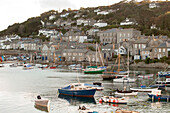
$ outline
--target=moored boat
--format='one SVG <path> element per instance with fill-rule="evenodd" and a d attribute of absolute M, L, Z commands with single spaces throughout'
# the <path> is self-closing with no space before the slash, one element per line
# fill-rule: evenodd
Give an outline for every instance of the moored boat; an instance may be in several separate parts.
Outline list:
<path fill-rule="evenodd" d="M 170 86 L 170 78 L 166 78 L 166 80 L 164 81 L 156 81 L 156 84 L 166 84 L 166 86 Z"/>
<path fill-rule="evenodd" d="M 87 68 L 89 69 L 85 69 L 84 72 L 86 74 L 102 74 L 102 72 L 104 72 L 106 68 Z"/>
<path fill-rule="evenodd" d="M 170 71 L 162 72 L 161 70 L 159 73 L 158 71 L 158 76 L 161 77 L 170 77 Z"/>
<path fill-rule="evenodd" d="M 124 90 L 119 90 L 117 89 L 115 93 L 115 95 L 119 95 L 128 96 L 135 96 L 139 93 L 137 92 L 135 92 L 131 90 L 128 91 Z"/>
<path fill-rule="evenodd" d="M 133 83 L 137 80 L 135 78 L 123 77 L 121 78 L 113 79 L 113 82 L 120 83 Z"/>
<path fill-rule="evenodd" d="M 117 74 L 114 72 L 103 72 L 102 75 L 103 80 L 109 80 L 117 78 L 127 77 L 128 75 L 121 74 Z"/>
<path fill-rule="evenodd" d="M 94 95 L 96 91 L 97 90 L 89 86 L 86 86 L 81 83 L 74 83 L 72 84 L 71 84 L 66 87 L 58 89 L 59 93 L 60 94 L 72 96 L 85 97 L 94 97 Z"/>
<path fill-rule="evenodd" d="M 152 100 L 152 101 L 157 100 L 161 101 L 165 101 L 169 102 L 170 100 L 170 96 L 163 95 L 161 94 L 161 90 L 154 90 L 150 93 L 148 93 L 149 98 L 153 99 Z"/>
<path fill-rule="evenodd" d="M 27 64 L 22 68 L 25 70 L 33 69 L 33 66 L 28 64 Z"/>
<path fill-rule="evenodd" d="M 136 87 L 130 88 L 130 90 L 140 92 L 152 92 L 152 90 L 155 90 L 159 88 L 155 88 L 147 87 L 142 85 L 141 87 Z"/>
<path fill-rule="evenodd" d="M 49 111 L 50 105 L 50 100 L 41 98 L 42 97 L 38 95 L 36 100 L 35 101 L 35 105 L 38 106 L 44 107 L 47 108 L 48 112 Z"/>
<path fill-rule="evenodd" d="M 145 75 L 139 75 L 136 77 L 141 78 L 145 78 L 143 79 L 147 78 L 150 79 L 148 78 L 153 78 L 154 74 L 147 74 Z"/>
<path fill-rule="evenodd" d="M 103 97 L 99 99 L 99 102 L 111 103 L 116 104 L 127 104 L 129 100 L 129 97 L 121 97 L 107 96 L 103 96 Z"/>
<path fill-rule="evenodd" d="M 56 66 L 50 66 L 50 69 L 56 69 Z"/>

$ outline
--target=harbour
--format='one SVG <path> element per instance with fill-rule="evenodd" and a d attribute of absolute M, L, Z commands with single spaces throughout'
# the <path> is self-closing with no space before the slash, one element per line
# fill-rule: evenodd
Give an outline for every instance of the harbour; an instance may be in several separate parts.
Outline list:
<path fill-rule="evenodd" d="M 50 100 L 50 113 L 78 113 L 78 107 L 83 105 L 91 109 L 94 109 L 101 112 L 114 113 L 116 109 L 122 108 L 121 109 L 137 111 L 141 113 L 153 113 L 157 112 L 162 113 L 166 113 L 170 112 L 169 108 L 170 106 L 169 102 L 161 102 L 157 101 L 153 102 L 150 102 L 146 92 L 139 92 L 137 96 L 130 96 L 130 100 L 127 105 L 107 103 L 100 103 L 99 100 L 103 95 L 109 95 L 113 92 L 118 88 L 122 90 L 124 86 L 123 83 L 113 83 L 113 80 L 104 80 L 101 78 L 101 74 L 85 74 L 81 72 L 68 70 L 69 69 L 49 69 L 49 68 L 41 70 L 36 64 L 33 69 L 27 70 L 23 70 L 23 67 L 10 67 L 9 64 L 4 64 L 4 68 L 0 68 L 1 73 L 0 74 L 0 86 L 1 84 L 0 91 L 0 98 L 1 102 L 0 106 L 1 112 L 7 112 L 28 113 L 26 112 L 38 113 L 47 112 L 40 108 L 38 108 L 34 105 L 34 101 L 37 95 L 40 95 Z M 77 83 L 77 76 L 79 79 L 80 83 L 88 83 L 92 84 L 94 82 L 101 82 L 105 89 L 101 91 L 96 91 L 94 98 L 90 98 L 75 97 L 63 95 L 59 95 L 58 89 L 67 85 L 71 83 Z M 148 79 L 139 79 L 134 83 L 126 83 L 127 88 L 134 87 L 138 87 L 142 85 L 148 86 L 155 80 L 152 78 Z M 149 70 L 143 69 L 139 69 L 135 71 L 146 73 L 152 73 L 156 74 L 161 69 L 155 69 Z M 163 94 L 170 94 L 166 90 Z"/>

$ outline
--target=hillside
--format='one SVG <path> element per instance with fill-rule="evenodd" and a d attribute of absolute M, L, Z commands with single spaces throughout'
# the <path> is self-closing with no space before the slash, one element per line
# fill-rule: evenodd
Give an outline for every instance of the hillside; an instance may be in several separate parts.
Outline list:
<path fill-rule="evenodd" d="M 76 11 L 71 10 L 71 11 L 64 10 L 60 13 L 54 10 L 49 11 L 42 14 L 38 17 L 31 18 L 26 21 L 22 23 L 16 23 L 4 30 L 0 32 L 0 36 L 6 35 L 9 34 L 17 34 L 21 36 L 28 36 L 32 35 L 33 36 L 38 34 L 38 30 L 42 28 L 41 20 L 44 22 L 53 23 L 59 19 L 66 20 L 70 19 L 71 20 L 76 20 L 79 18 L 74 18 L 74 17 L 77 13 L 77 12 L 82 14 L 86 16 L 82 17 L 78 17 L 80 18 L 89 19 L 102 20 L 108 23 L 110 25 L 101 29 L 106 29 L 116 27 L 132 27 L 142 31 L 143 34 L 150 35 L 154 34 L 157 35 L 168 35 L 170 38 L 170 2 L 160 2 L 159 5 L 160 7 L 150 9 L 149 7 L 149 3 L 140 2 L 136 3 L 134 3 L 128 2 L 130 3 L 119 2 L 119 3 L 108 6 L 104 6 L 92 8 L 80 8 L 80 10 Z M 139 25 L 131 26 L 121 26 L 119 25 L 121 21 L 125 20 L 127 18 L 134 18 L 138 24 Z M 106 10 L 112 10 L 112 12 L 106 15 L 96 15 L 98 14 L 93 11 L 96 9 L 100 9 L 101 11 Z M 61 18 L 60 15 L 68 12 L 70 13 L 67 18 Z M 51 20 L 48 19 L 51 14 L 55 14 L 55 19 Z M 158 29 L 152 29 L 151 31 L 150 26 L 154 23 Z M 63 28 L 55 26 L 54 26 L 50 28 L 59 29 L 63 29 Z M 90 27 L 82 29 L 85 30 L 90 28 L 92 27 Z M 75 25 L 77 24 L 73 24 L 73 26 Z"/>

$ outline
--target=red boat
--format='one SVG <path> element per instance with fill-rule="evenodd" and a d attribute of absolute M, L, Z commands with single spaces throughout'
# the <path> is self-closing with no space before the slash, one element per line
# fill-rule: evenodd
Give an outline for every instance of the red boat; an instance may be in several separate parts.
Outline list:
<path fill-rule="evenodd" d="M 57 67 L 54 66 L 50 67 L 50 69 L 57 69 L 55 68 Z"/>

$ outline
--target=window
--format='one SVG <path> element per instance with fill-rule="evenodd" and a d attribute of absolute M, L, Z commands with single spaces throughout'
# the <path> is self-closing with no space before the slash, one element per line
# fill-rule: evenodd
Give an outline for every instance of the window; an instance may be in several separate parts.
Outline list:
<path fill-rule="evenodd" d="M 79 56 L 82 56 L 82 53 L 79 53 Z"/>
<path fill-rule="evenodd" d="M 157 48 L 155 48 L 155 52 L 157 52 Z"/>
<path fill-rule="evenodd" d="M 76 54 L 78 53 L 73 53 L 74 56 L 78 55 Z"/>
<path fill-rule="evenodd" d="M 128 32 L 128 37 L 130 37 L 130 34 Z"/>
<path fill-rule="evenodd" d="M 159 52 L 161 52 L 161 48 L 159 48 Z"/>
<path fill-rule="evenodd" d="M 139 47 L 140 49 L 140 45 L 139 43 Z"/>
<path fill-rule="evenodd" d="M 165 52 L 165 49 L 163 49 L 163 52 Z"/>
<path fill-rule="evenodd" d="M 63 56 L 66 56 L 66 53 L 63 53 Z"/>
<path fill-rule="evenodd" d="M 135 48 L 137 48 L 137 44 L 135 44 Z"/>
<path fill-rule="evenodd" d="M 120 32 L 120 36 L 121 38 L 121 34 Z"/>

